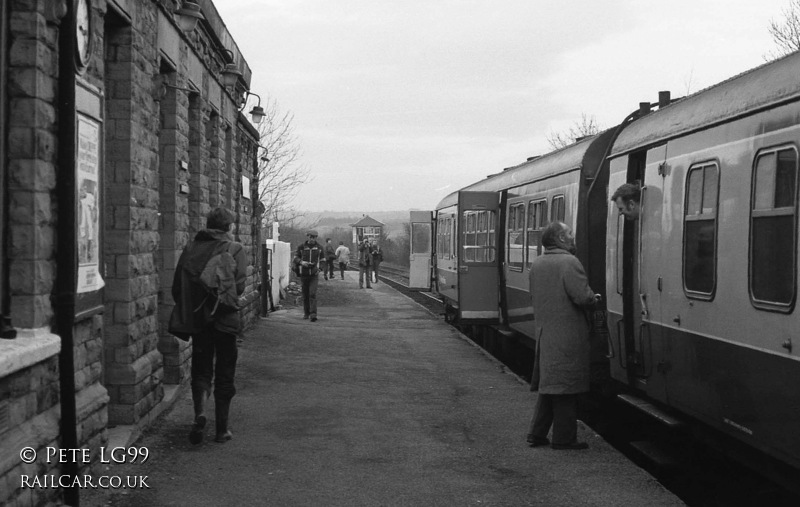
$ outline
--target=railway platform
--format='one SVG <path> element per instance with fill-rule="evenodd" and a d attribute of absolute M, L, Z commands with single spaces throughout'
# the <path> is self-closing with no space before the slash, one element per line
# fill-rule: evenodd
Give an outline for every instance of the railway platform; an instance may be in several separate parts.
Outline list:
<path fill-rule="evenodd" d="M 524 383 L 441 319 L 381 282 L 368 289 L 359 289 L 357 272 L 345 272 L 345 280 L 319 281 L 318 322 L 302 319 L 302 303 L 291 301 L 244 334 L 240 347 L 236 394 L 231 407 L 232 440 L 223 444 L 213 442 L 213 405 L 204 443 L 192 446 L 187 439 L 193 414 L 189 389 L 181 389 L 174 404 L 135 445 L 149 449 L 148 462 L 111 465 L 99 472 L 120 476 L 146 476 L 147 488 L 81 491 L 81 505 L 159 506 L 168 505 L 219 506 L 230 505 L 319 506 L 470 505 L 613 506 L 626 505 L 677 506 L 683 503 L 582 424 L 578 436 L 591 445 L 587 451 L 566 451 L 528 447 L 525 438 L 536 395 Z"/>

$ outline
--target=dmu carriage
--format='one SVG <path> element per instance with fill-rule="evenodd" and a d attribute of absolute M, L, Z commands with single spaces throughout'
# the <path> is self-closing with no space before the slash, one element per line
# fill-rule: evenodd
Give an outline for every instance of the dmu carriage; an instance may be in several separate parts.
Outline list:
<path fill-rule="evenodd" d="M 800 463 L 800 312 L 796 308 L 798 281 L 798 169 L 800 133 L 800 53 L 795 53 L 676 101 L 662 96 L 659 104 L 645 104 L 615 128 L 495 174 L 445 197 L 433 212 L 416 212 L 412 218 L 412 249 L 418 249 L 412 268 L 412 285 L 437 291 L 451 320 L 498 330 L 505 336 L 532 343 L 534 322 L 528 278 L 531 261 L 541 253 L 540 232 L 549 221 L 560 220 L 574 228 L 579 255 L 593 289 L 602 294 L 608 307 L 593 317 L 593 365 L 603 365 L 614 386 L 724 433 L 798 471 Z M 609 198 L 612 192 L 625 181 L 641 184 L 641 213 L 638 221 L 625 221 Z"/>

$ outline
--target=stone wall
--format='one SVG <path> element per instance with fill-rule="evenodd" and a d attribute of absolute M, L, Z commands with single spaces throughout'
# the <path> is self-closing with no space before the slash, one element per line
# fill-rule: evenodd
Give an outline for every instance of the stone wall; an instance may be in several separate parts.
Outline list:
<path fill-rule="evenodd" d="M 29 446 L 37 450 L 62 446 L 62 427 L 74 424 L 79 446 L 90 449 L 94 463 L 108 439 L 110 427 L 131 427 L 133 436 L 145 428 L 165 407 L 165 386 L 186 384 L 192 347 L 165 332 L 172 306 L 171 287 L 178 256 L 195 232 L 205 227 L 205 215 L 217 205 L 232 210 L 237 220 L 236 239 L 244 244 L 251 263 L 242 313 L 246 325 L 257 317 L 257 258 L 253 245 L 254 203 L 240 195 L 243 176 L 253 181 L 259 134 L 239 111 L 251 72 L 212 7 L 205 14 L 210 18 L 191 34 L 181 33 L 173 17 L 177 0 L 91 0 L 93 54 L 89 66 L 78 78 L 76 92 L 101 128 L 100 192 L 99 201 L 102 289 L 80 296 L 72 331 L 72 350 L 61 350 L 62 337 L 51 334 L 60 308 L 53 303 L 58 273 L 73 269 L 57 253 L 59 234 L 74 234 L 65 218 L 76 212 L 60 204 L 57 181 L 75 171 L 71 163 L 59 163 L 59 143 L 74 142 L 59 109 L 59 61 L 73 55 L 59 55 L 59 30 L 65 22 L 66 3 L 47 0 L 13 0 L 2 20 L 8 28 L 5 144 L 8 163 L 3 191 L 9 196 L 0 232 L 8 239 L 3 260 L 7 269 L 8 315 L 19 336 L 16 340 L 0 340 L 0 438 L 5 452 L 0 457 L 0 505 L 41 505 L 61 502 L 62 490 L 20 488 L 20 476 L 59 474 L 58 465 L 40 459 L 30 464 L 21 463 L 18 451 Z M 244 77 L 232 88 L 223 87 L 218 77 L 225 48 L 231 50 Z M 61 404 L 72 402 L 60 391 L 65 382 L 74 384 L 76 421 L 61 420 Z M 61 378 L 59 350 L 74 368 L 74 378 Z M 82 473 L 90 472 L 91 464 L 81 464 Z"/>

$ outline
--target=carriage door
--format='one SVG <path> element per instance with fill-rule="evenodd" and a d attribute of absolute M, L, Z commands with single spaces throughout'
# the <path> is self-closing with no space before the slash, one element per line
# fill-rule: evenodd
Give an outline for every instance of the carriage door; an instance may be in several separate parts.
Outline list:
<path fill-rule="evenodd" d="M 409 289 L 430 290 L 431 286 L 433 253 L 432 248 L 433 229 L 432 212 L 428 211 L 410 211 L 410 256 Z"/>
<path fill-rule="evenodd" d="M 489 320 L 498 320 L 498 280 L 497 225 L 499 206 L 499 194 L 495 192 L 459 192 L 458 201 L 459 224 L 458 245 L 458 280 L 460 321 Z"/>
<path fill-rule="evenodd" d="M 610 247 L 607 267 L 611 270 L 607 282 L 609 297 L 609 324 L 615 358 L 612 362 L 612 376 L 620 380 L 626 379 L 629 384 L 659 398 L 663 397 L 663 377 L 653 375 L 654 362 L 661 355 L 659 334 L 660 330 L 660 277 L 663 195 L 663 182 L 661 171 L 664 166 L 665 146 L 660 146 L 649 150 L 630 154 L 627 161 L 627 170 L 620 170 L 612 174 L 609 189 L 611 193 L 624 182 L 638 183 L 642 186 L 639 218 L 635 221 L 626 220 L 618 214 L 615 204 L 610 205 L 608 230 Z"/>
<path fill-rule="evenodd" d="M 650 397 L 664 401 L 666 396 L 665 379 L 664 375 L 660 370 L 664 353 L 662 306 L 663 274 L 662 264 L 668 260 L 662 255 L 666 247 L 662 244 L 663 232 L 664 190 L 666 178 L 666 144 L 648 149 L 644 171 L 644 184 L 642 188 L 638 243 L 638 273 L 632 273 L 638 280 L 638 313 L 639 319 L 634 330 L 637 381 Z"/>

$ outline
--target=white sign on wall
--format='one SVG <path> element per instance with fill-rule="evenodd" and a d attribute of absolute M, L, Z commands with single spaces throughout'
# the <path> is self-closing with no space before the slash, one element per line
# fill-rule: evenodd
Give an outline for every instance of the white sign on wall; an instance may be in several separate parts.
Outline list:
<path fill-rule="evenodd" d="M 250 178 L 246 177 L 247 176 L 242 176 L 242 196 L 245 198 L 250 199 L 251 197 L 250 184 Z"/>
<path fill-rule="evenodd" d="M 98 122 L 82 115 L 78 115 L 77 130 L 77 157 L 76 170 L 77 174 L 78 224 L 77 230 L 78 260 L 78 270 L 77 293 L 84 293 L 98 290 L 105 285 L 99 271 L 99 180 L 100 140 L 100 126 Z"/>

